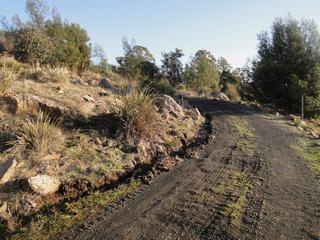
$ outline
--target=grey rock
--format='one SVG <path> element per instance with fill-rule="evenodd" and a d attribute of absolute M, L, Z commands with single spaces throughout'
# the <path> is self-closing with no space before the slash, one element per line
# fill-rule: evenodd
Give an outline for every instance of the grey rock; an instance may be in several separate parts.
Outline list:
<path fill-rule="evenodd" d="M 28 183 L 30 187 L 33 191 L 42 195 L 45 195 L 54 193 L 59 190 L 61 183 L 56 177 L 45 175 L 39 174 L 39 175 L 32 177 L 28 178 Z"/>
<path fill-rule="evenodd" d="M 11 177 L 13 175 L 16 165 L 17 167 L 17 162 L 14 157 L 8 158 L 5 162 L 0 165 L 0 184 L 6 183 Z"/>

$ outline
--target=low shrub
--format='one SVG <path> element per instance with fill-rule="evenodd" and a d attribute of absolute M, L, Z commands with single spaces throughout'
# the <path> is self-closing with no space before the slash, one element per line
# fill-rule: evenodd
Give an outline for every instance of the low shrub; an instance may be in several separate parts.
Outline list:
<path fill-rule="evenodd" d="M 0 93 L 3 93 L 9 90 L 17 79 L 18 78 L 18 74 L 16 73 L 8 67 L 6 66 L 8 65 L 2 65 L 4 66 L 0 67 Z"/>
<path fill-rule="evenodd" d="M 18 131 L 18 142 L 26 148 L 34 150 L 39 153 L 44 153 L 51 149 L 57 143 L 59 138 L 61 134 L 58 125 L 60 124 L 60 120 L 52 120 L 49 115 L 41 111 L 40 110 L 35 118 L 27 118 L 26 122 L 22 124 Z"/>
<path fill-rule="evenodd" d="M 154 135 L 157 128 L 156 126 L 157 122 L 157 114 L 154 105 L 154 97 L 150 93 L 150 91 L 146 88 L 142 89 L 134 89 L 124 96 L 122 100 L 122 104 L 118 108 L 120 116 L 125 124 L 125 128 L 128 134 L 136 139 L 146 138 L 151 139 Z"/>
<path fill-rule="evenodd" d="M 228 84 L 227 88 L 225 92 L 225 93 L 228 97 L 231 100 L 237 102 L 241 100 L 241 98 L 236 86 L 233 84 Z"/>
<path fill-rule="evenodd" d="M 174 87 L 169 83 L 168 79 L 161 79 L 161 80 L 152 84 L 153 89 L 158 93 L 166 94 L 171 96 L 175 96 L 176 95 L 176 91 Z"/>

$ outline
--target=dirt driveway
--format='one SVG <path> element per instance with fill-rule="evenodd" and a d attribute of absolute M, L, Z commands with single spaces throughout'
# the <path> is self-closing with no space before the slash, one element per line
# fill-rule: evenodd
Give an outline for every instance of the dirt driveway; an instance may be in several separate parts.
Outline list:
<path fill-rule="evenodd" d="M 212 117 L 212 125 L 215 135 L 211 143 L 194 159 L 186 159 L 177 165 L 175 169 L 169 172 L 160 174 L 150 185 L 143 185 L 139 191 L 87 222 L 80 224 L 60 238 L 67 239 L 190 239 L 313 239 L 320 239 L 320 189 L 319 184 L 307 167 L 305 161 L 290 149 L 295 142 L 295 135 L 280 125 L 243 106 L 229 103 L 221 103 L 210 100 L 190 100 L 192 104 L 208 114 Z"/>

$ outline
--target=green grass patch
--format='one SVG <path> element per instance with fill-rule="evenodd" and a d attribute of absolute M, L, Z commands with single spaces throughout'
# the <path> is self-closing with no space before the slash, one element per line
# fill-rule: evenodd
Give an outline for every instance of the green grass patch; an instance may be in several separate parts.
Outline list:
<path fill-rule="evenodd" d="M 105 192 L 93 194 L 82 198 L 75 202 L 71 203 L 66 203 L 62 205 L 59 209 L 50 209 L 49 213 L 37 217 L 37 219 L 34 219 L 29 226 L 22 228 L 17 232 L 13 235 L 12 235 L 10 239 L 30 239 L 34 240 L 39 239 L 49 239 L 54 236 L 60 232 L 69 228 L 75 224 L 86 219 L 90 216 L 93 216 L 103 209 L 111 203 L 116 201 L 120 199 L 129 193 L 134 191 L 138 189 L 140 185 L 140 181 L 136 180 L 128 184 L 119 186 L 117 189 Z"/>
<path fill-rule="evenodd" d="M 236 149 L 244 153 L 245 155 L 252 156 L 254 155 L 255 151 L 256 148 L 254 143 L 252 142 L 254 141 L 250 141 L 248 140 L 243 139 L 239 141 L 235 144 L 235 149 Z"/>
<path fill-rule="evenodd" d="M 232 171 L 228 180 L 220 184 L 215 190 L 215 192 L 229 197 L 231 199 L 225 207 L 221 210 L 221 214 L 230 218 L 231 223 L 235 226 L 239 226 L 241 224 L 241 220 L 244 213 L 245 207 L 247 203 L 247 197 L 250 193 L 254 187 L 254 183 L 250 175 L 246 174 L 242 172 Z"/>
<path fill-rule="evenodd" d="M 255 133 L 254 132 L 249 126 L 248 122 L 242 119 L 237 119 L 237 120 L 234 125 L 234 126 L 236 130 L 241 136 L 242 137 L 247 138 L 251 138 L 255 137 Z"/>
<path fill-rule="evenodd" d="M 320 144 L 319 140 L 312 140 L 307 138 L 303 138 L 299 140 L 297 145 L 292 146 L 294 150 L 306 160 L 308 164 L 308 166 L 315 174 L 318 180 L 320 180 Z"/>
<path fill-rule="evenodd" d="M 246 120 L 234 117 L 233 119 L 234 125 L 235 130 L 239 133 L 240 137 L 240 138 L 236 143 L 234 148 L 244 153 L 245 155 L 252 156 L 254 155 L 256 147 L 255 144 L 255 132 L 250 128 L 249 124 Z"/>

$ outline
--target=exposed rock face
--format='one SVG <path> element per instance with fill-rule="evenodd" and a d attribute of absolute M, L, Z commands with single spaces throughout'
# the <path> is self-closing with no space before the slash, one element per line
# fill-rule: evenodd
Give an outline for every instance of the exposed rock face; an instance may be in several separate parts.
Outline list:
<path fill-rule="evenodd" d="M 219 101 L 229 101 L 229 99 L 227 95 L 225 93 L 221 92 L 214 92 L 211 94 L 211 98 Z"/>
<path fill-rule="evenodd" d="M 189 110 L 188 108 L 188 113 L 192 119 L 196 121 L 197 120 L 201 117 L 202 117 L 202 116 L 198 109 L 196 108 L 190 108 Z"/>
<path fill-rule="evenodd" d="M 42 195 L 45 195 L 54 193 L 59 190 L 60 184 L 61 184 L 59 180 L 56 178 L 51 176 L 38 174 L 37 176 L 28 178 L 28 183 L 30 187 L 33 191 Z"/>
<path fill-rule="evenodd" d="M 66 116 L 70 116 L 71 114 L 70 109 L 66 107 L 60 105 L 56 102 L 49 99 L 34 95 L 28 94 L 29 95 L 19 96 L 15 95 L 17 94 L 10 93 L 6 93 L 2 95 L 0 95 L 0 106 L 2 105 L 6 105 L 7 111 L 13 114 L 15 114 L 19 112 L 23 106 L 33 106 L 51 114 L 52 115 L 56 117 Z"/>
<path fill-rule="evenodd" d="M 102 88 L 109 89 L 113 89 L 113 86 L 108 78 L 103 78 L 105 79 L 101 79 L 99 83 L 99 86 Z"/>
<path fill-rule="evenodd" d="M 15 158 L 12 157 L 8 159 L 5 162 L 0 165 L 0 184 L 6 183 L 11 177 L 13 175 L 15 168 L 17 165 L 17 160 L 16 162 Z"/>
<path fill-rule="evenodd" d="M 184 113 L 183 109 L 171 96 L 164 94 L 163 95 L 157 98 L 156 101 L 156 106 L 160 108 L 162 111 L 166 111 L 171 113 L 173 114 L 177 117 L 181 117 L 185 116 Z"/>
<path fill-rule="evenodd" d="M 26 94 L 25 99 L 26 104 L 35 105 L 39 107 L 39 109 L 40 109 L 51 114 L 52 116 L 57 117 L 66 116 L 70 116 L 71 114 L 70 109 L 66 107 L 60 105 L 56 102 L 49 99 L 48 99 L 34 95 L 27 95 Z"/>

